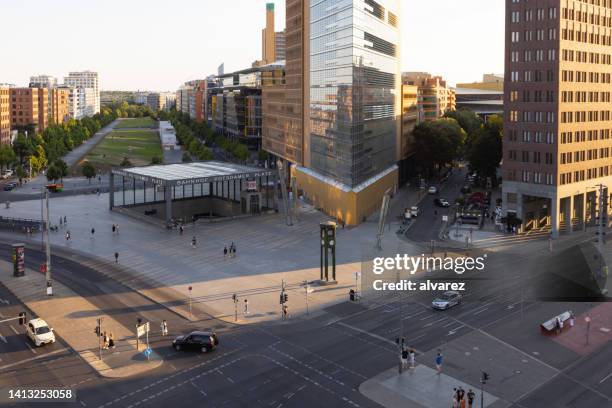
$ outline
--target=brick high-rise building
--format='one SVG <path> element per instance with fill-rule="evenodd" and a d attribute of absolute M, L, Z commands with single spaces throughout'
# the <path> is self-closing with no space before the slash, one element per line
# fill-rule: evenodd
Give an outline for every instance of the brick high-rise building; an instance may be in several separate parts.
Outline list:
<path fill-rule="evenodd" d="M 10 94 L 9 87 L 0 86 L 0 144 L 6 144 L 10 143 L 11 123 L 10 98 Z"/>
<path fill-rule="evenodd" d="M 551 225 L 553 237 L 562 229 L 571 232 L 576 223 L 581 228 L 596 220 L 598 184 L 612 186 L 611 92 L 612 88 L 612 0 L 506 0 L 506 45 L 505 56 L 503 178 L 503 212 L 509 217 L 515 217 L 521 221 L 523 230 Z"/>
<path fill-rule="evenodd" d="M 51 106 L 49 106 L 49 110 L 50 122 L 53 121 L 53 123 L 58 124 L 64 123 L 70 119 L 70 111 L 69 107 L 70 97 L 70 88 L 58 87 L 60 88 L 53 88 L 49 91 L 51 95 L 50 99 L 51 101 Z"/>
<path fill-rule="evenodd" d="M 31 88 L 10 88 L 11 127 L 16 127 L 34 125 L 38 131 L 42 131 L 47 127 L 48 113 L 48 90 L 45 88 Z"/>

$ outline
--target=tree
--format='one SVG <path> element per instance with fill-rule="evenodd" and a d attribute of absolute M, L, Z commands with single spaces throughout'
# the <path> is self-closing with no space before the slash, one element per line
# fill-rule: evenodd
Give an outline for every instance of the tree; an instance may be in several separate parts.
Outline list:
<path fill-rule="evenodd" d="M 89 161 L 85 161 L 82 167 L 82 174 L 88 179 L 89 183 L 91 183 L 91 179 L 95 177 L 96 173 L 96 170 L 94 166 Z"/>
<path fill-rule="evenodd" d="M 68 166 L 66 162 L 61 159 L 56 159 L 53 164 L 59 171 L 60 175 L 60 179 L 62 179 L 68 175 Z"/>
<path fill-rule="evenodd" d="M 434 169 L 439 169 L 445 165 L 451 163 L 457 156 L 465 142 L 466 136 L 465 132 L 454 119 L 446 118 L 435 121 L 425 122 L 418 124 L 413 131 L 415 156 L 418 164 L 425 173 L 429 176 L 433 175 Z"/>
<path fill-rule="evenodd" d="M 60 169 L 59 169 L 53 164 L 48 167 L 46 174 L 46 177 L 48 181 L 52 181 L 54 182 L 62 177 Z"/>
<path fill-rule="evenodd" d="M 480 176 L 490 177 L 494 185 L 496 184 L 496 171 L 500 164 L 502 157 L 503 121 L 501 117 L 495 115 L 490 117 L 486 123 L 473 134 L 471 146 L 468 152 L 467 157 L 470 163 L 470 168 L 478 172 Z"/>
<path fill-rule="evenodd" d="M 128 158 L 129 157 L 124 157 L 121 163 L 120 164 L 121 167 L 131 167 L 132 165 L 132 164 Z"/>
<path fill-rule="evenodd" d="M 17 137 L 13 143 L 13 149 L 16 155 L 19 159 L 19 163 L 23 165 L 25 163 L 25 159 L 29 156 L 31 152 L 30 149 L 30 145 L 24 133 L 19 132 Z"/>
<path fill-rule="evenodd" d="M 151 162 L 152 165 L 162 164 L 162 159 L 158 156 L 157 155 L 152 157 Z"/>
<path fill-rule="evenodd" d="M 8 144 L 2 144 L 4 145 L 0 145 L 0 170 L 4 170 L 4 166 L 9 166 L 13 163 L 15 162 L 16 158 L 15 152 L 13 150 Z"/>
<path fill-rule="evenodd" d="M 458 110 L 445 112 L 444 118 L 450 118 L 455 119 L 468 136 L 469 135 L 481 127 L 483 122 L 482 119 L 471 110 L 466 108 L 463 108 Z"/>
<path fill-rule="evenodd" d="M 20 187 L 22 184 L 22 180 L 27 177 L 27 175 L 22 165 L 17 165 L 16 169 L 15 170 L 16 175 L 19 181 Z"/>
<path fill-rule="evenodd" d="M 185 151 L 182 156 L 182 162 L 190 162 L 192 161 L 191 154 L 190 156 L 189 152 Z"/>

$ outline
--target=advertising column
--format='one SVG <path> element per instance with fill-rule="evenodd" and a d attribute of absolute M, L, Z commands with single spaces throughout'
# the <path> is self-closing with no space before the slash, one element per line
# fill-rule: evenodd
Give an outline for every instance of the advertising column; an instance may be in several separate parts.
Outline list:
<path fill-rule="evenodd" d="M 12 247 L 13 273 L 14 277 L 20 277 L 25 275 L 25 245 L 22 243 L 12 244 Z"/>

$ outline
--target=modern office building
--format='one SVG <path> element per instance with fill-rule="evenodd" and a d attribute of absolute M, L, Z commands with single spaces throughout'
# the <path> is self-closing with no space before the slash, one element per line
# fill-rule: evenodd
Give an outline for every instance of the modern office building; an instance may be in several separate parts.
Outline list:
<path fill-rule="evenodd" d="M 10 98 L 10 87 L 0 86 L 0 144 L 9 144 L 11 140 L 11 121 Z"/>
<path fill-rule="evenodd" d="M 279 32 L 275 32 L 275 61 L 280 61 L 285 60 L 285 56 L 286 56 L 285 52 L 286 44 L 285 35 L 286 37 L 285 30 Z"/>
<path fill-rule="evenodd" d="M 81 92 L 79 93 L 80 101 L 80 106 L 81 112 L 80 117 L 92 116 L 96 113 L 95 108 L 96 109 L 97 98 L 99 97 L 99 93 L 93 88 L 89 88 L 81 88 Z"/>
<path fill-rule="evenodd" d="M 69 115 L 71 119 L 81 119 L 83 112 L 82 113 L 81 103 L 83 88 L 73 87 L 68 87 L 69 92 L 68 107 Z"/>
<path fill-rule="evenodd" d="M 303 30 L 302 35 L 310 39 L 305 53 L 308 57 L 303 66 L 310 83 L 304 84 L 304 107 L 309 108 L 305 116 L 309 124 L 303 128 L 304 136 L 303 165 L 293 168 L 299 191 L 317 207 L 350 225 L 357 224 L 380 207 L 381 199 L 387 190 L 395 191 L 398 182 L 397 149 L 401 139 L 401 79 L 399 66 L 400 34 L 398 17 L 400 13 L 400 0 L 324 1 L 317 0 L 302 9 L 303 27 L 307 26 L 308 33 Z M 287 33 L 287 59 L 289 59 L 290 41 L 288 28 Z"/>
<path fill-rule="evenodd" d="M 48 75 L 38 75 L 36 76 L 31 76 L 30 78 L 29 87 L 36 88 L 46 88 L 50 89 L 58 86 L 57 81 L 55 77 Z"/>
<path fill-rule="evenodd" d="M 43 115 L 47 108 L 47 97 L 46 88 L 16 88 L 9 88 L 10 95 L 11 121 L 11 127 L 14 128 L 30 126 L 34 126 L 37 131 L 42 131 L 46 126 L 46 120 Z M 43 117 L 39 113 L 39 105 L 42 102 Z"/>
<path fill-rule="evenodd" d="M 414 85 L 406 85 L 402 84 L 401 99 L 401 138 L 398 149 L 399 184 L 402 185 L 408 182 L 410 178 L 414 176 L 416 167 L 414 158 L 413 141 L 413 137 L 412 133 L 414 129 L 419 122 L 418 93 L 418 86 Z"/>
<path fill-rule="evenodd" d="M 144 105 L 148 103 L 148 98 L 149 92 L 148 92 L 136 91 L 138 92 L 134 92 L 132 97 L 134 103 L 140 105 Z"/>
<path fill-rule="evenodd" d="M 434 76 L 425 72 L 406 72 L 402 74 L 402 83 L 408 85 L 416 85 L 419 89 L 419 121 L 431 121 L 436 120 L 443 116 L 445 112 L 455 110 L 456 108 L 456 101 L 455 90 L 447 85 L 446 81 L 441 76 Z"/>
<path fill-rule="evenodd" d="M 70 72 L 68 76 L 64 78 L 64 84 L 68 87 L 89 88 L 93 89 L 94 95 L 92 110 L 87 106 L 87 111 L 93 110 L 92 115 L 100 112 L 100 89 L 98 73 L 90 71 L 82 71 L 80 72 Z"/>
<path fill-rule="evenodd" d="M 256 67 L 221 75 L 207 79 L 208 83 L 206 89 L 207 96 L 206 100 L 210 100 L 211 124 L 214 129 L 234 141 L 239 141 L 254 149 L 261 148 L 262 126 L 262 67 Z"/>
<path fill-rule="evenodd" d="M 575 225 L 580 228 L 594 221 L 598 210 L 597 199 L 600 184 L 610 187 L 612 183 L 611 95 L 612 87 L 612 1 L 545 0 L 533 1 L 506 0 L 506 31 L 504 105 L 503 185 L 502 194 L 504 215 L 520 219 L 524 230 L 550 225 L 554 237 L 562 229 L 570 233 Z"/>

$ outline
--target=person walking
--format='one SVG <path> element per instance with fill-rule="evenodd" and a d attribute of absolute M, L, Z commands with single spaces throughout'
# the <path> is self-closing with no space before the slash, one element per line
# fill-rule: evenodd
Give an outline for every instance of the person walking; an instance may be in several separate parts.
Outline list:
<path fill-rule="evenodd" d="M 451 405 L 452 407 L 453 408 L 458 408 L 457 392 L 456 387 L 453 392 Z"/>
<path fill-rule="evenodd" d="M 167 323 L 166 320 L 163 320 L 161 324 L 161 328 L 162 336 L 166 336 L 168 333 Z"/>
<path fill-rule="evenodd" d="M 471 389 L 470 388 L 467 394 L 468 406 L 468 408 L 472 408 L 473 407 L 473 403 L 475 398 L 475 394 L 473 390 Z"/>
<path fill-rule="evenodd" d="M 114 255 L 116 263 L 118 263 L 118 259 L 119 255 L 118 252 L 115 252 Z"/>
<path fill-rule="evenodd" d="M 71 237 L 71 235 L 70 231 L 67 231 L 66 234 L 66 241 L 70 241 Z"/>
<path fill-rule="evenodd" d="M 244 308 L 243 312 L 244 316 L 245 316 L 249 315 L 249 306 L 248 301 L 246 298 L 244 301 Z"/>
<path fill-rule="evenodd" d="M 179 229 L 180 235 L 183 235 L 184 229 L 183 225 L 180 225 Z"/>
<path fill-rule="evenodd" d="M 115 348 L 114 336 L 112 332 L 109 333 L 108 342 L 108 348 L 113 349 Z"/>
<path fill-rule="evenodd" d="M 95 228 L 92 227 L 91 232 L 91 237 L 93 240 L 95 232 Z"/>
<path fill-rule="evenodd" d="M 227 259 L 228 251 L 228 249 L 226 245 L 223 250 L 224 258 L 225 259 Z"/>
<path fill-rule="evenodd" d="M 230 258 L 233 257 L 234 252 L 235 250 L 235 246 L 233 240 L 230 245 L 229 251 L 230 257 Z"/>
<path fill-rule="evenodd" d="M 402 369 L 406 368 L 408 365 L 408 361 L 409 353 L 407 349 L 403 347 L 402 349 L 401 356 L 401 363 Z"/>
<path fill-rule="evenodd" d="M 103 334 L 103 349 L 108 349 L 109 345 L 109 338 L 106 331 Z"/>
<path fill-rule="evenodd" d="M 412 347 L 411 347 L 409 352 L 409 356 L 410 368 L 414 369 L 415 367 L 415 362 L 416 356 L 415 349 Z"/>
<path fill-rule="evenodd" d="M 288 315 L 288 307 L 285 303 L 283 306 L 283 319 L 287 319 Z"/>
<path fill-rule="evenodd" d="M 119 233 L 119 224 L 117 224 L 115 225 L 117 236 Z"/>
<path fill-rule="evenodd" d="M 114 236 L 116 232 L 116 225 L 114 224 L 112 224 L 112 232 Z"/>
<path fill-rule="evenodd" d="M 192 248 L 196 248 L 197 242 L 196 236 L 193 236 L 191 244 Z"/>
<path fill-rule="evenodd" d="M 64 224 L 68 225 L 67 224 L 67 218 L 68 217 L 64 216 L 63 219 Z"/>
<path fill-rule="evenodd" d="M 233 257 L 237 256 L 236 255 L 236 249 L 237 249 L 235 244 L 232 243 L 233 249 Z"/>
<path fill-rule="evenodd" d="M 440 375 L 442 371 L 443 355 L 442 357 L 441 350 L 438 350 L 437 355 L 435 359 L 435 362 L 437 371 L 437 375 Z"/>

